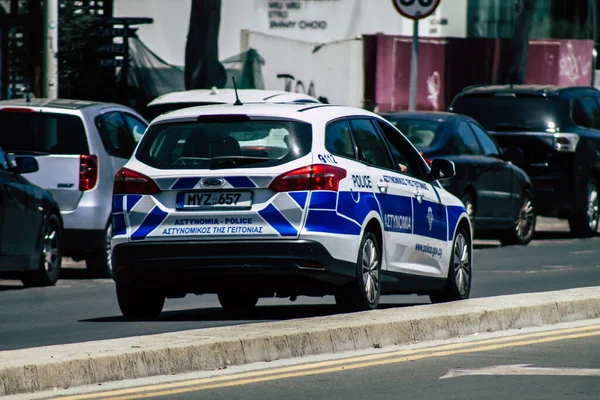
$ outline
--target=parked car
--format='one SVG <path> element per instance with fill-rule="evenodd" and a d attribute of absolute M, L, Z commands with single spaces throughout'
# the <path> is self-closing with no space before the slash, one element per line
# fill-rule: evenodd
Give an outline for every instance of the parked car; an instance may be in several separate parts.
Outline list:
<path fill-rule="evenodd" d="M 450 111 L 470 115 L 491 133 L 501 146 L 515 146 L 521 148 L 525 155 L 522 167 L 530 177 L 533 185 L 538 215 L 568 219 L 572 234 L 579 237 L 587 237 L 597 234 L 600 220 L 599 198 L 600 186 L 600 91 L 591 87 L 565 87 L 534 85 L 487 86 L 468 87 L 455 97 L 450 106 Z"/>
<path fill-rule="evenodd" d="M 498 239 L 504 244 L 526 244 L 530 242 L 534 234 L 536 220 L 531 181 L 525 172 L 513 164 L 521 162 L 523 155 L 516 149 L 501 150 L 482 126 L 470 117 L 458 114 L 438 112 L 401 112 L 381 114 L 405 135 L 426 159 L 441 158 L 453 161 L 456 166 L 456 176 L 449 180 L 440 181 L 446 189 L 462 200 L 474 226 L 474 235 L 478 237 Z"/>
<path fill-rule="evenodd" d="M 471 288 L 471 224 L 461 201 L 441 187 L 437 180 L 453 177 L 455 165 L 449 160 L 433 159 L 431 169 L 407 139 L 383 118 L 362 109 L 321 104 L 264 104 L 190 107 L 164 114 L 153 121 L 133 156 L 116 176 L 114 190 L 114 233 L 112 245 L 116 293 L 120 308 L 127 318 L 153 319 L 160 314 L 166 297 L 181 297 L 187 294 L 216 293 L 224 309 L 240 310 L 253 308 L 260 297 L 334 296 L 340 307 L 352 310 L 376 309 L 381 294 L 414 293 L 429 295 L 433 302 L 467 299 Z"/>
<path fill-rule="evenodd" d="M 57 282 L 60 272 L 62 256 L 63 224 L 58 203 L 49 192 L 31 183 L 22 175 L 35 173 L 39 167 L 36 158 L 29 156 L 19 157 L 13 165 L 4 151 L 0 147 L 0 278 L 20 279 L 25 286 L 50 286 Z"/>
<path fill-rule="evenodd" d="M 147 126 L 147 121 L 134 111 L 121 105 L 73 100 L 62 100 L 33 99 L 0 101 L 0 144 L 16 163 L 24 156 L 34 156 L 39 164 L 39 170 L 27 175 L 31 182 L 50 191 L 58 202 L 65 228 L 64 254 L 76 260 L 85 260 L 87 268 L 96 276 L 111 276 L 110 252 L 112 192 L 114 175 L 128 160 Z"/>
<path fill-rule="evenodd" d="M 197 89 L 168 93 L 160 96 L 150 102 L 146 107 L 144 115 L 149 121 L 166 112 L 183 108 L 203 105 L 232 104 L 236 102 L 235 89 L 214 89 Z M 302 93 L 295 93 L 278 90 L 244 89 L 238 89 L 239 99 L 245 104 L 261 102 L 274 103 L 284 103 L 288 102 L 297 103 L 320 103 L 318 99 Z"/>

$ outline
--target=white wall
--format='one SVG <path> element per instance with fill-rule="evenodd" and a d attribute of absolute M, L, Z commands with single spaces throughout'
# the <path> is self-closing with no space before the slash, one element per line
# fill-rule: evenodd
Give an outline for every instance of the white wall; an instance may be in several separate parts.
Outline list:
<path fill-rule="evenodd" d="M 222 16 L 219 41 L 221 60 L 241 52 L 240 36 L 243 29 L 311 42 L 345 39 L 363 34 L 378 33 L 412 35 L 412 21 L 402 17 L 395 11 L 391 0 L 222 0 Z M 115 0 L 114 15 L 118 17 L 130 16 L 154 18 L 154 24 L 139 26 L 138 34 L 145 44 L 167 62 L 180 66 L 184 65 L 185 48 L 191 5 L 191 0 Z M 466 8 L 467 0 L 443 0 L 435 14 L 420 22 L 419 34 L 423 36 L 451 36 L 464 37 L 466 33 Z M 302 28 L 301 21 L 317 21 L 320 28 Z M 439 25 L 442 19 L 446 20 L 447 24 Z M 281 23 L 279 27 L 270 25 L 277 22 Z M 288 27 L 280 26 L 287 23 Z"/>

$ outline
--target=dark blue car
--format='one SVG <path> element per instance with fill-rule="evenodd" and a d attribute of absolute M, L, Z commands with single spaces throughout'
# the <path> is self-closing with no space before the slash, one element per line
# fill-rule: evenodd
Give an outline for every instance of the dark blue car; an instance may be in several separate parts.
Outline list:
<path fill-rule="evenodd" d="M 470 117 L 458 114 L 439 112 L 398 112 L 394 113 L 380 114 L 401 130 L 426 159 L 443 158 L 453 161 L 456 167 L 456 176 L 450 180 L 440 181 L 448 191 L 461 198 L 472 220 L 476 237 L 481 238 L 499 239 L 503 244 L 527 244 L 533 239 L 536 217 L 533 199 L 532 186 L 528 175 L 516 165 L 524 155 L 515 148 L 501 149 L 480 124 Z"/>

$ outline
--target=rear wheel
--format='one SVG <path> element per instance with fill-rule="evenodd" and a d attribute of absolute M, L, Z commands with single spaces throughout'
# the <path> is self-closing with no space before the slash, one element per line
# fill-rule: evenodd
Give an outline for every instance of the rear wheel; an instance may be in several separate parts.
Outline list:
<path fill-rule="evenodd" d="M 42 231 L 42 240 L 40 253 L 39 266 L 37 270 L 26 273 L 21 279 L 25 286 L 50 286 L 55 285 L 59 277 L 62 260 L 62 229 L 58 217 L 53 214 L 48 217 Z"/>
<path fill-rule="evenodd" d="M 600 220 L 600 201 L 599 197 L 600 189 L 598 182 L 595 178 L 591 178 L 586 185 L 583 195 L 583 202 L 578 202 L 583 205 L 580 210 L 576 211 L 569 219 L 569 224 L 571 232 L 574 236 L 581 237 L 590 237 L 596 235 L 598 231 Z"/>
<path fill-rule="evenodd" d="M 531 242 L 535 231 L 536 217 L 533 200 L 533 195 L 528 191 L 524 191 L 521 201 L 521 205 L 514 226 L 505 232 L 500 238 L 501 243 L 504 245 L 525 245 Z"/>
<path fill-rule="evenodd" d="M 86 267 L 87 269 L 93 277 L 102 278 L 112 278 L 111 246 L 112 232 L 112 224 L 109 222 L 104 232 L 101 245 L 99 249 L 89 254 L 86 259 Z"/>
<path fill-rule="evenodd" d="M 164 295 L 148 288 L 139 288 L 129 285 L 121 285 L 117 284 L 116 290 L 118 303 L 122 313 L 127 319 L 134 320 L 155 320 L 160 314 L 164 305 L 165 299 Z"/>
<path fill-rule="evenodd" d="M 373 233 L 368 230 L 361 241 L 356 268 L 356 280 L 348 286 L 343 288 L 335 296 L 336 302 L 342 309 L 350 311 L 360 311 L 376 309 L 379 303 L 381 290 L 380 279 L 381 258 L 380 245 L 377 239 Z"/>
<path fill-rule="evenodd" d="M 230 311 L 248 311 L 255 307 L 257 303 L 259 298 L 257 295 L 250 293 L 231 290 L 232 291 L 224 291 L 218 294 L 218 298 L 221 305 L 225 310 Z"/>
<path fill-rule="evenodd" d="M 445 286 L 440 290 L 429 295 L 430 299 L 432 303 L 440 303 L 468 299 L 470 292 L 472 275 L 471 262 L 471 254 L 470 237 L 467 231 L 464 227 L 460 227 L 457 232 L 453 244 L 452 256 L 451 256 L 447 280 Z"/>

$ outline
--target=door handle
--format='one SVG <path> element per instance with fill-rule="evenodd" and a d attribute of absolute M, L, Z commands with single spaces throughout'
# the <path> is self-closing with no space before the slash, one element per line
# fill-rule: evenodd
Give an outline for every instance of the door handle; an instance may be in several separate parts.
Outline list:
<path fill-rule="evenodd" d="M 382 181 L 377 184 L 377 185 L 379 189 L 382 193 L 387 193 L 388 188 L 389 186 L 387 182 Z"/>
<path fill-rule="evenodd" d="M 419 205 L 422 201 L 424 196 L 423 192 L 422 192 L 418 189 L 416 190 L 415 190 L 414 194 L 417 199 L 417 200 L 419 203 Z"/>

